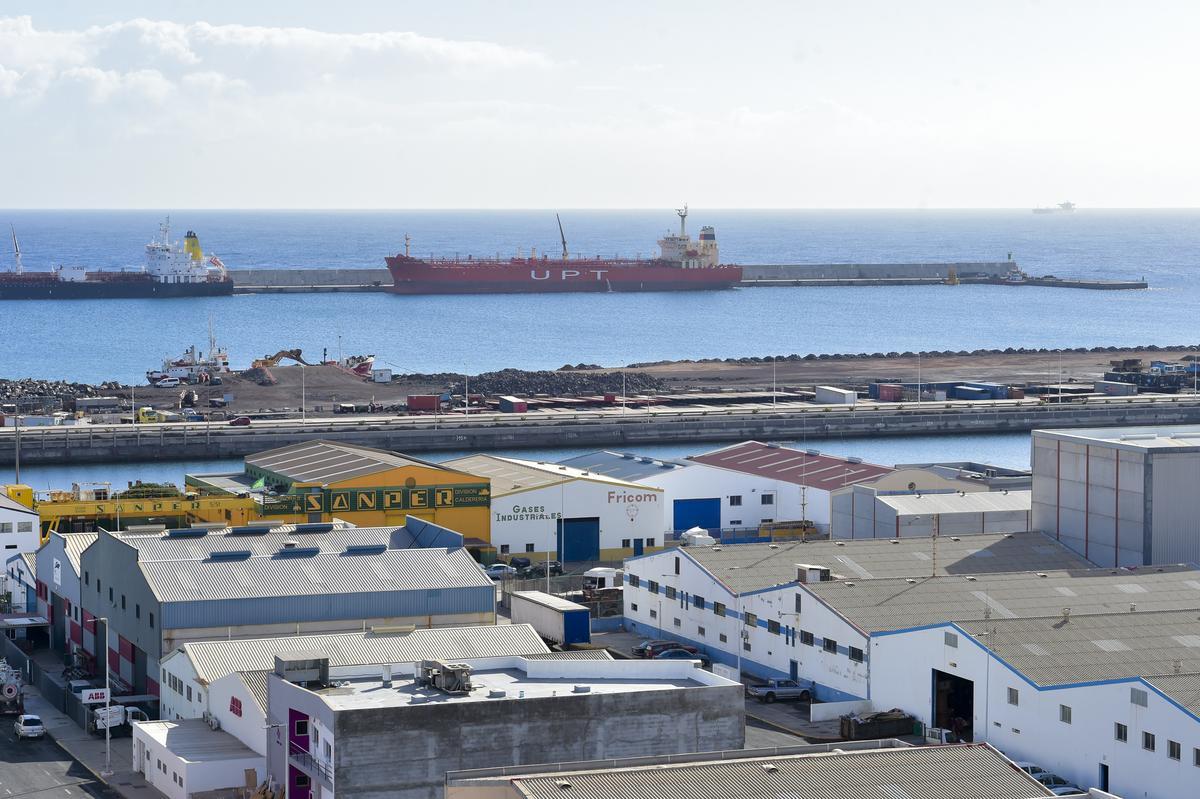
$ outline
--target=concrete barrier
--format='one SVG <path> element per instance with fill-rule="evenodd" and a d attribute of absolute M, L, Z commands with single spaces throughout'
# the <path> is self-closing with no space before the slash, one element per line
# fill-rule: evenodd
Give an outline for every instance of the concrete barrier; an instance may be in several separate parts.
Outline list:
<path fill-rule="evenodd" d="M 608 415 L 597 418 L 564 419 L 555 416 L 503 415 L 451 419 L 428 416 L 360 419 L 337 418 L 258 423 L 249 427 L 197 423 L 181 424 L 41 427 L 22 431 L 21 463 L 34 464 L 235 458 L 300 441 L 322 438 L 406 452 L 422 452 L 563 447 L 616 447 L 635 450 L 649 444 L 757 440 L 790 441 L 818 438 L 1024 432 L 1039 428 L 1052 428 L 1190 424 L 1200 422 L 1200 399 L 1173 397 L 1150 401 L 1115 399 L 1082 405 L 1029 405 L 997 403 L 881 408 L 873 406 L 814 406 L 801 410 L 773 410 L 768 406 L 754 410 Z M 16 443 L 11 431 L 0 431 L 0 466 L 13 464 Z"/>

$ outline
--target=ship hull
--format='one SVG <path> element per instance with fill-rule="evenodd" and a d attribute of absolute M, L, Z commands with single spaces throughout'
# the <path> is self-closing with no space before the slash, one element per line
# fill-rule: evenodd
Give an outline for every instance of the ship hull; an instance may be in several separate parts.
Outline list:
<path fill-rule="evenodd" d="M 51 300 L 74 299 L 147 298 L 168 298 L 225 296 L 232 295 L 234 283 L 230 281 L 195 283 L 162 283 L 155 281 L 104 282 L 100 281 L 42 281 L 0 282 L 0 300 Z"/>
<path fill-rule="evenodd" d="M 738 285 L 742 278 L 741 266 L 726 266 L 686 269 L 677 266 L 641 263 L 618 265 L 607 262 L 553 262 L 521 261 L 510 263 L 487 262 L 435 264 L 400 256 L 385 259 L 395 284 L 388 289 L 393 293 L 411 295 L 446 294 L 480 294 L 687 291 L 728 289 Z"/>

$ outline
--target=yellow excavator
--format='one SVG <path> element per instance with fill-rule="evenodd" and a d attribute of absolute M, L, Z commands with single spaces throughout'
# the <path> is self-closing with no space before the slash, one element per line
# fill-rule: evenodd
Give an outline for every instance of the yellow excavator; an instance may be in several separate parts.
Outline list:
<path fill-rule="evenodd" d="M 291 360 L 303 365 L 308 366 L 312 365 L 303 359 L 301 349 L 297 348 L 296 349 L 282 350 L 273 355 L 263 357 L 252 362 L 251 369 L 275 367 L 282 360 L 286 359 Z"/>

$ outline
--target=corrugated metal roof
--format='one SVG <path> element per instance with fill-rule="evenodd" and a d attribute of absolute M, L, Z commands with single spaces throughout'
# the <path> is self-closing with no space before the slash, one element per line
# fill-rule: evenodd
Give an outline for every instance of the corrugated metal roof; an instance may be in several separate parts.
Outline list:
<path fill-rule="evenodd" d="M 408 662 L 431 658 L 462 659 L 545 654 L 550 650 L 529 624 L 466 627 L 424 628 L 405 633 L 380 633 L 362 632 L 322 634 L 253 639 L 185 643 L 180 649 L 188 657 L 197 676 L 208 683 L 235 671 L 269 671 L 274 669 L 274 656 L 279 652 L 316 651 L 328 656 L 331 666 L 343 666 Z"/>
<path fill-rule="evenodd" d="M 1031 680 L 1040 685 L 1056 685 L 1081 682 L 1162 675 L 1183 678 L 1168 685 L 1172 691 L 1187 686 L 1189 680 L 1200 684 L 1200 601 L 1192 609 L 1172 611 L 1141 611 L 1100 614 L 1073 614 L 1067 619 L 1060 615 L 1037 618 L 999 619 L 961 623 L 961 627 Z M 1183 704 L 1200 710 L 1193 695 Z"/>
<path fill-rule="evenodd" d="M 796 564 L 802 563 L 829 567 L 832 574 L 854 579 L 922 576 L 934 573 L 933 538 L 904 538 L 809 541 L 805 543 L 741 544 L 706 547 L 690 547 L 683 550 L 734 592 L 745 592 L 796 581 Z M 1089 568 L 1091 564 L 1075 553 L 1040 532 L 938 537 L 936 546 L 938 574 L 1006 572 L 1036 569 Z M 626 566 L 630 572 L 638 574 L 638 561 L 634 560 Z"/>
<path fill-rule="evenodd" d="M 139 564 L 152 591 L 161 603 L 178 603 L 211 600 L 269 598 L 335 594 L 341 595 L 481 587 L 494 585 L 465 549 L 398 549 L 354 554 L 332 553 L 280 556 L 259 555 L 239 560 L 190 560 L 145 562 Z"/>
<path fill-rule="evenodd" d="M 525 657 L 532 660 L 602 660 L 614 660 L 613 656 L 605 649 L 582 649 L 578 650 L 557 651 L 527 655 Z"/>
<path fill-rule="evenodd" d="M 261 710 L 265 712 L 268 706 L 267 683 L 267 675 L 273 672 L 267 670 L 239 671 L 239 677 L 255 700 Z"/>
<path fill-rule="evenodd" d="M 511 778 L 521 795 L 535 799 L 698 799 L 775 799 L 779 797 L 803 797 L 807 799 L 1029 799 L 1053 794 L 992 749 L 982 745 L 951 745 L 753 758 L 637 767 L 622 767 Z"/>
<path fill-rule="evenodd" d="M 603 450 L 562 460 L 557 463 L 613 478 L 635 482 L 651 479 L 656 476 L 693 465 L 692 461 L 687 460 L 653 457 Z"/>
<path fill-rule="evenodd" d="M 63 548 L 77 575 L 81 572 L 80 560 L 82 552 L 90 546 L 98 537 L 98 533 L 56 533 L 64 539 Z"/>
<path fill-rule="evenodd" d="M 28 514 L 36 517 L 38 515 L 37 511 L 31 509 L 14 500 L 0 490 L 0 508 L 14 512 Z"/>
<path fill-rule="evenodd" d="M 876 497 L 877 501 L 892 508 L 901 516 L 914 516 L 934 514 L 945 515 L 960 513 L 979 513 L 1025 511 L 1031 511 L 1031 491 L 996 492 L 940 493 L 881 495 Z"/>
<path fill-rule="evenodd" d="M 494 497 L 521 491 L 555 485 L 574 480 L 586 480 L 643 491 L 656 489 L 561 464 L 539 462 L 482 454 L 478 454 L 445 462 L 451 468 L 490 479 Z"/>
<path fill-rule="evenodd" d="M 1178 675 L 1157 676 L 1146 680 L 1151 684 L 1195 714 L 1200 715 L 1200 674 L 1194 673 L 1182 673 Z"/>
<path fill-rule="evenodd" d="M 1063 608 L 1070 608 L 1072 623 L 1082 614 L 1126 613 L 1134 603 L 1138 611 L 1190 609 L 1200 607 L 1200 572 L 1185 565 L 1134 570 L 1116 569 L 1092 569 L 969 575 L 965 574 L 909 579 L 867 579 L 809 584 L 807 589 L 864 631 L 875 632 L 902 629 L 950 621 L 992 619 L 1048 617 L 1061 614 Z"/>
<path fill-rule="evenodd" d="M 300 547 L 317 547 L 323 552 L 344 552 L 347 547 L 384 544 L 393 549 L 411 548 L 416 542 L 416 537 L 404 527 L 341 527 L 322 532 L 296 532 L 296 525 L 281 525 L 264 534 L 236 534 L 228 528 L 212 530 L 201 536 L 173 536 L 166 534 L 140 535 L 118 534 L 118 540 L 137 549 L 140 562 L 191 560 L 208 558 L 214 553 L 243 551 L 258 555 L 278 553 L 285 541 L 295 540 Z"/>
<path fill-rule="evenodd" d="M 1038 430 L 1033 433 L 1042 438 L 1048 437 L 1065 441 L 1074 441 L 1081 444 L 1092 443 L 1102 443 L 1129 451 L 1146 450 L 1166 450 L 1200 447 L 1200 425 L 1174 425 L 1167 427 L 1143 426 Z"/>
<path fill-rule="evenodd" d="M 261 757 L 229 732 L 211 729 L 205 720 L 197 718 L 171 721 L 150 721 L 141 723 L 141 729 L 175 756 L 187 761 L 198 763 L 256 759 Z"/>
<path fill-rule="evenodd" d="M 20 553 L 20 556 L 25 563 L 30 575 L 36 578 L 37 574 L 36 561 L 36 553 L 32 552 Z"/>
<path fill-rule="evenodd" d="M 441 464 L 421 460 L 397 453 L 349 444 L 320 440 L 315 440 L 254 454 L 245 458 L 246 465 L 269 471 L 293 482 L 329 484 L 383 471 L 410 466 L 419 466 L 436 469 L 445 469 Z"/>
<path fill-rule="evenodd" d="M 695 462 L 828 491 L 861 482 L 872 480 L 895 471 L 891 467 L 856 461 L 840 457 L 821 454 L 809 454 L 805 451 L 753 441 L 749 441 L 692 457 Z"/>

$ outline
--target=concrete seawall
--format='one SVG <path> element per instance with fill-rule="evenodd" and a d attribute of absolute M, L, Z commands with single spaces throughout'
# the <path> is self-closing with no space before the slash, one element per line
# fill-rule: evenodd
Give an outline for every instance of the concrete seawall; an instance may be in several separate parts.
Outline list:
<path fill-rule="evenodd" d="M 1148 401 L 1126 402 L 1114 401 L 1082 405 L 973 406 L 935 409 L 930 406 L 847 410 L 818 407 L 800 412 L 722 411 L 664 416 L 632 413 L 579 420 L 505 415 L 453 419 L 426 417 L 318 419 L 307 422 L 260 423 L 246 428 L 202 424 L 131 425 L 30 428 L 22 434 L 21 463 L 40 464 L 232 458 L 317 437 L 412 453 L 446 451 L 563 447 L 614 447 L 634 450 L 649 444 L 746 440 L 797 440 L 835 436 L 851 437 L 1016 432 L 1039 428 L 1187 424 L 1200 422 L 1200 399 L 1171 397 Z M 7 429 L 0 437 L 0 465 L 12 465 L 15 451 L 13 434 Z"/>

